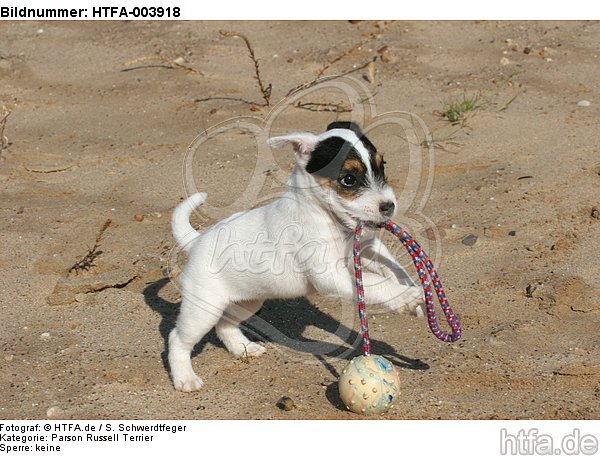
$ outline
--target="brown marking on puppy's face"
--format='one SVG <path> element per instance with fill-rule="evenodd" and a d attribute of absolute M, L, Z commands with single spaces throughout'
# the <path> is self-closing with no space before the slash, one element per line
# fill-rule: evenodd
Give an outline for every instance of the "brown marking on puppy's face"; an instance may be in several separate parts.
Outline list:
<path fill-rule="evenodd" d="M 349 154 L 347 159 L 344 162 L 335 181 L 330 181 L 335 183 L 331 188 L 341 197 L 347 200 L 352 200 L 358 197 L 361 189 L 364 185 L 366 178 L 367 169 L 364 163 L 359 159 L 353 156 L 353 154 Z"/>
<path fill-rule="evenodd" d="M 375 168 L 382 171 L 382 175 L 383 173 L 383 171 L 385 162 L 382 155 L 378 152 L 375 155 Z"/>
<path fill-rule="evenodd" d="M 342 172 L 353 172 L 358 174 L 362 174 L 366 173 L 366 167 L 361 160 L 350 157 L 344 163 L 342 167 Z"/>

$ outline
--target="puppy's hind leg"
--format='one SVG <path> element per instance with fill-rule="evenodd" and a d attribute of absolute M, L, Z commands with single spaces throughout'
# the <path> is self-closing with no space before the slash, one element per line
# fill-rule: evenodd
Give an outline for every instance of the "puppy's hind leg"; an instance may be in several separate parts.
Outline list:
<path fill-rule="evenodd" d="M 216 329 L 217 335 L 231 353 L 237 357 L 246 356 L 260 356 L 267 350 L 258 343 L 252 342 L 243 334 L 239 326 L 241 322 L 249 318 L 260 309 L 264 301 L 246 301 L 240 302 L 232 303 L 217 324 Z"/>
<path fill-rule="evenodd" d="M 171 332 L 169 338 L 169 351 L 168 358 L 173 382 L 175 389 L 185 392 L 197 391 L 202 387 L 203 381 L 195 374 L 191 362 L 191 352 L 194 346 L 212 329 L 222 316 L 222 310 L 207 303 L 199 303 L 195 300 L 188 300 L 184 296 L 176 326 Z"/>

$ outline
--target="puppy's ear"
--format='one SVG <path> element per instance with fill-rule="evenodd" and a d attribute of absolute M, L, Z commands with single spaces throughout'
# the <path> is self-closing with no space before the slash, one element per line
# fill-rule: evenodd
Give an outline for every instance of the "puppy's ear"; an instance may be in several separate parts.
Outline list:
<path fill-rule="evenodd" d="M 310 158 L 312 152 L 315 148 L 317 144 L 317 136 L 308 132 L 299 132 L 288 135 L 270 138 L 267 142 L 268 145 L 273 148 L 281 148 L 288 144 L 292 144 L 297 162 L 305 165 Z"/>

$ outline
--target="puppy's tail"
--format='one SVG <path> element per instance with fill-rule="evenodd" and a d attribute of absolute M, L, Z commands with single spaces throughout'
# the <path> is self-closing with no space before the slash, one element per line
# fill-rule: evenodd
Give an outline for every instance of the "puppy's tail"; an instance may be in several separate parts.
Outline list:
<path fill-rule="evenodd" d="M 191 246 L 193 240 L 199 237 L 200 235 L 192 226 L 189 221 L 191 214 L 195 208 L 204 203 L 208 194 L 204 193 L 195 193 L 176 207 L 172 216 L 172 229 L 173 235 L 180 247 L 187 252 Z"/>

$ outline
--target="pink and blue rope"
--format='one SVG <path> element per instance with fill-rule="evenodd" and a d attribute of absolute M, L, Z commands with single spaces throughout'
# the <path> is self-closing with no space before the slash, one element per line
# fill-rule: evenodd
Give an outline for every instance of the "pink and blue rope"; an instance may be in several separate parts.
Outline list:
<path fill-rule="evenodd" d="M 427 255 L 416 241 L 404 230 L 393 221 L 389 220 L 380 225 L 397 237 L 402 243 L 411 257 L 420 279 L 424 292 L 427 319 L 430 330 L 440 340 L 446 342 L 455 342 L 462 336 L 462 329 L 459 319 L 450 307 L 437 272 Z M 363 348 L 365 356 L 370 356 L 371 348 L 364 297 L 364 286 L 362 276 L 362 270 L 360 250 L 360 242 L 363 226 L 360 221 L 355 231 L 353 250 L 354 258 L 355 279 L 357 294 L 358 310 L 360 321 L 360 328 L 363 339 Z M 451 329 L 451 333 L 444 332 L 439 326 L 433 298 L 432 288 L 428 279 L 428 273 L 431 279 L 441 307 Z"/>

